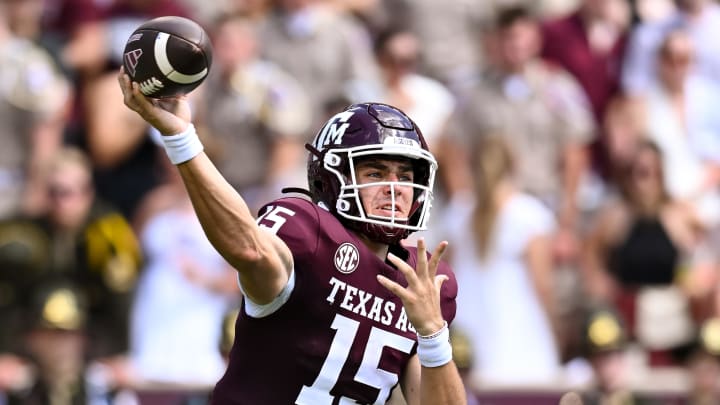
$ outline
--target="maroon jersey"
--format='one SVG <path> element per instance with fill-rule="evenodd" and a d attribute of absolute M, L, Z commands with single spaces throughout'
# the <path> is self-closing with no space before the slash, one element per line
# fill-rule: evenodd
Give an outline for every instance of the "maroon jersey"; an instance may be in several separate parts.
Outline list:
<path fill-rule="evenodd" d="M 227 371 L 214 389 L 212 403 L 216 405 L 238 404 L 249 405 L 285 405 L 384 404 L 416 349 L 416 336 L 400 300 L 376 281 L 376 274 L 382 274 L 404 286 L 408 285 L 399 271 L 381 260 L 331 214 L 309 201 L 297 198 L 282 198 L 264 207 L 257 224 L 276 233 L 290 247 L 294 260 L 294 286 L 287 302 L 266 317 L 247 316 L 245 300 L 236 324 L 236 333 Z M 441 304 L 444 318 L 450 323 L 455 315 L 456 280 L 449 267 L 443 263 L 437 272 L 450 278 L 442 285 Z M 415 267 L 417 250 L 393 247 L 393 252 Z"/>

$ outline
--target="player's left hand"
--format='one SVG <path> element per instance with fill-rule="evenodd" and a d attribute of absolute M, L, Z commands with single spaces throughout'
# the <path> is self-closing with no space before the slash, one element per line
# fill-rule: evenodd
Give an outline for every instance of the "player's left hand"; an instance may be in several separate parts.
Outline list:
<path fill-rule="evenodd" d="M 401 299 L 409 320 L 418 334 L 425 336 L 433 334 L 442 328 L 445 322 L 442 316 L 440 301 L 440 292 L 443 282 L 449 278 L 445 275 L 437 275 L 437 271 L 441 258 L 447 247 L 448 243 L 444 241 L 439 244 L 428 261 L 424 239 L 420 238 L 417 243 L 417 265 L 414 270 L 411 266 L 390 252 L 387 259 L 403 273 L 409 285 L 404 287 L 382 275 L 377 276 L 378 282 Z"/>

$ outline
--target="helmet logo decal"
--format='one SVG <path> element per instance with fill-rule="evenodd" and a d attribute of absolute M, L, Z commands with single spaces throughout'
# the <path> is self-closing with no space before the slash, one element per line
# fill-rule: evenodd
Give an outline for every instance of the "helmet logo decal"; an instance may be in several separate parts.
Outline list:
<path fill-rule="evenodd" d="M 332 144 L 340 144 L 345 133 L 349 126 L 348 120 L 354 115 L 354 111 L 344 111 L 337 114 L 332 118 L 331 118 L 322 131 L 316 138 L 313 144 L 314 147 L 320 150 L 325 146 Z"/>
<path fill-rule="evenodd" d="M 359 264 L 359 253 L 357 248 L 352 243 L 344 243 L 339 246 L 334 255 L 334 263 L 337 270 L 344 274 L 349 274 L 356 270 Z"/>

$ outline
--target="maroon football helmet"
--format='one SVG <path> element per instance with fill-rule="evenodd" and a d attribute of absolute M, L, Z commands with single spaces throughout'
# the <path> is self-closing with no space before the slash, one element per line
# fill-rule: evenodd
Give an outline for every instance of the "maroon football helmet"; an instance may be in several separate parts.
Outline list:
<path fill-rule="evenodd" d="M 432 204 L 434 180 L 437 164 L 420 131 L 412 120 L 399 109 L 385 104 L 374 103 L 353 104 L 328 120 L 316 136 L 312 144 L 305 145 L 311 153 L 308 160 L 308 180 L 309 190 L 314 202 L 331 212 L 350 228 L 362 233 L 374 241 L 391 244 L 397 243 L 414 231 L 425 230 Z M 408 158 L 413 162 L 414 180 L 412 184 L 393 182 L 382 182 L 358 185 L 355 174 L 357 160 L 371 156 Z M 413 203 L 408 218 L 389 216 L 368 215 L 361 202 L 359 190 L 365 187 L 382 185 L 390 186 L 391 198 L 395 199 L 395 187 L 400 184 L 413 186 Z"/>

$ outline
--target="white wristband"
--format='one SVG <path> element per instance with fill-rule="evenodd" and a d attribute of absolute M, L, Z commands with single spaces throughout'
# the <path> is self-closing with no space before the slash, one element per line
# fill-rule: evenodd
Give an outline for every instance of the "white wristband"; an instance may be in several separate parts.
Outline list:
<path fill-rule="evenodd" d="M 442 329 L 429 336 L 422 336 L 418 334 L 418 345 L 417 352 L 419 360 L 422 366 L 427 367 L 438 367 L 449 363 L 452 359 L 452 348 L 449 337 L 449 329 L 446 321 Z"/>
<path fill-rule="evenodd" d="M 192 123 L 188 125 L 186 130 L 178 134 L 169 136 L 162 136 L 162 139 L 165 150 L 171 162 L 176 165 L 186 162 L 193 158 L 202 152 L 204 148 L 198 136 L 193 124 Z"/>

